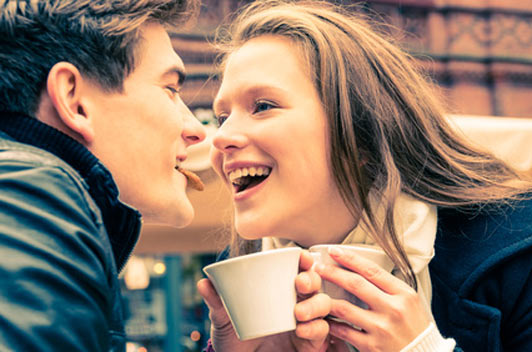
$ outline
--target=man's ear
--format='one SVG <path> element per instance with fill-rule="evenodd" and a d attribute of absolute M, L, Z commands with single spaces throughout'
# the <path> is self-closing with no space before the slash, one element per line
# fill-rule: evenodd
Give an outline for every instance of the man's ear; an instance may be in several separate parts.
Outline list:
<path fill-rule="evenodd" d="M 66 62 L 60 62 L 55 64 L 49 72 L 47 80 L 47 92 L 61 122 L 76 135 L 80 136 L 86 144 L 90 144 L 94 139 L 94 128 L 91 120 L 84 105 L 84 91 L 87 87 L 87 83 L 82 76 L 78 69 L 70 63 Z"/>

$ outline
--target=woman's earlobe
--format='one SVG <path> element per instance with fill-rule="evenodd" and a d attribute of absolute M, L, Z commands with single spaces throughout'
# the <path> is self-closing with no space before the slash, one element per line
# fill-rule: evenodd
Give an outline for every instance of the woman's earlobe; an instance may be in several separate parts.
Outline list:
<path fill-rule="evenodd" d="M 84 88 L 86 83 L 80 72 L 73 64 L 66 62 L 59 62 L 54 65 L 48 74 L 47 85 L 47 91 L 53 106 L 56 112 L 57 119 L 56 123 L 63 128 L 59 128 L 68 134 L 79 138 L 83 144 L 90 144 L 94 139 L 94 130 L 90 117 L 84 104 Z"/>

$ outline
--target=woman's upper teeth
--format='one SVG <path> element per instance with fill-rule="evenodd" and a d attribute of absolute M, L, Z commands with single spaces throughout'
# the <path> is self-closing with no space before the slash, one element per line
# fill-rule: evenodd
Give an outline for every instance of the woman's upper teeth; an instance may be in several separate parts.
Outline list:
<path fill-rule="evenodd" d="M 270 171 L 270 168 L 266 167 L 245 167 L 243 168 L 239 168 L 234 170 L 229 173 L 229 178 L 231 182 L 233 182 L 238 179 L 245 176 L 265 176 L 269 175 Z"/>

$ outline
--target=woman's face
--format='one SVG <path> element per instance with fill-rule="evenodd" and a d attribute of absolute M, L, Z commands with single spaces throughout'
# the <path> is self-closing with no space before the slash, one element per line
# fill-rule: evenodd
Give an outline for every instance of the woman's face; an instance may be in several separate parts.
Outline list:
<path fill-rule="evenodd" d="M 339 242 L 354 225 L 354 221 L 341 198 L 333 179 L 328 160 L 329 147 L 327 118 L 317 91 L 310 78 L 308 67 L 304 62 L 296 45 L 288 39 L 278 36 L 261 36 L 247 42 L 230 55 L 226 63 L 222 83 L 214 103 L 214 111 L 221 125 L 214 137 L 211 160 L 216 171 L 231 190 L 235 213 L 235 223 L 237 232 L 246 239 L 255 239 L 267 236 L 274 236 L 292 240 L 306 247 L 316 243 Z"/>

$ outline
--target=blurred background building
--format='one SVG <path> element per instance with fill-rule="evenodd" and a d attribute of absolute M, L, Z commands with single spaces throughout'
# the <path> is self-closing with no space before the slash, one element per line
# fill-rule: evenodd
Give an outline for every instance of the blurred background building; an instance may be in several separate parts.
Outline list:
<path fill-rule="evenodd" d="M 394 0 L 338 1 L 333 2 L 347 5 L 358 4 L 355 8 L 390 26 L 390 34 L 394 40 L 413 56 L 440 88 L 450 114 L 516 117 L 532 117 L 532 0 Z M 190 191 L 190 197 L 196 208 L 196 218 L 189 228 L 178 230 L 161 226 L 145 226 L 134 256 L 122 276 L 128 319 L 127 332 L 130 338 L 129 351 L 200 351 L 208 336 L 209 325 L 207 311 L 195 289 L 195 282 L 202 277 L 201 268 L 215 259 L 216 252 L 222 248 L 227 237 L 229 220 L 228 194 L 218 182 L 208 163 L 208 141 L 190 153 L 188 166 L 202 177 L 207 186 L 204 192 Z M 213 65 L 216 54 L 211 44 L 218 26 L 227 21 L 228 15 L 250 0 L 204 0 L 199 19 L 192 28 L 172 35 L 174 47 L 185 62 L 188 74 L 181 96 L 207 128 L 213 130 L 211 105 L 219 83 L 216 69 Z"/>
<path fill-rule="evenodd" d="M 332 1 L 348 5 L 359 4 L 358 9 L 371 15 L 376 19 L 396 27 L 391 35 L 399 40 L 399 44 L 416 57 L 445 92 L 451 110 L 457 113 L 506 116 L 532 116 L 532 100 L 527 98 L 532 92 L 532 0 L 398 0 Z M 215 54 L 208 41 L 213 37 L 216 27 L 242 4 L 251 1 L 223 0 L 203 0 L 203 8 L 197 25 L 188 32 L 174 36 L 175 47 L 188 65 L 188 70 L 192 74 L 185 90 L 185 96 L 193 106 L 209 108 L 217 84 L 216 80 L 205 83 L 213 72 L 212 62 Z"/>

